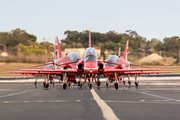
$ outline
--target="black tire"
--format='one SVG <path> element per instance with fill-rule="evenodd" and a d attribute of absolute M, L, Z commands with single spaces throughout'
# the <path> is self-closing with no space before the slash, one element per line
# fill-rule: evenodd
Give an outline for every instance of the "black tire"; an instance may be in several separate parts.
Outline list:
<path fill-rule="evenodd" d="M 78 81 L 78 86 L 80 86 L 80 81 Z"/>
<path fill-rule="evenodd" d="M 138 87 L 138 82 L 135 82 L 136 87 Z"/>
<path fill-rule="evenodd" d="M 82 82 L 80 85 L 80 88 L 82 88 Z"/>
<path fill-rule="evenodd" d="M 53 86 L 55 84 L 53 81 Z"/>
<path fill-rule="evenodd" d="M 52 84 L 52 81 L 50 81 L 50 84 Z"/>
<path fill-rule="evenodd" d="M 46 83 L 47 82 L 43 82 L 43 86 L 45 87 Z"/>
<path fill-rule="evenodd" d="M 64 83 L 63 86 L 64 91 L 65 90 L 67 86 L 68 85 Z"/>
<path fill-rule="evenodd" d="M 36 85 L 37 83 L 38 82 L 33 83 Z"/>
<path fill-rule="evenodd" d="M 92 84 L 89 84 L 89 88 L 92 89 Z"/>
<path fill-rule="evenodd" d="M 101 81 L 97 82 L 97 86 L 100 86 L 101 82 L 99 82 Z"/>
<path fill-rule="evenodd" d="M 125 81 L 123 81 L 124 86 L 125 85 Z"/>
<path fill-rule="evenodd" d="M 106 87 L 108 87 L 108 83 L 106 83 Z"/>
<path fill-rule="evenodd" d="M 46 83 L 45 88 L 48 88 L 49 84 L 47 84 Z"/>
<path fill-rule="evenodd" d="M 114 85 L 115 89 L 118 89 L 118 83 L 115 83 Z"/>
<path fill-rule="evenodd" d="M 128 81 L 129 85 L 131 85 L 131 81 Z"/>

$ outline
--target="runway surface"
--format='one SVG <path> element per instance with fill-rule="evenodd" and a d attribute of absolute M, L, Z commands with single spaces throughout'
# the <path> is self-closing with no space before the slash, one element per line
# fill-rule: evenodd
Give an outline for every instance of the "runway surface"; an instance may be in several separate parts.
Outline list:
<path fill-rule="evenodd" d="M 110 83 L 108 89 L 105 85 L 105 82 L 102 82 L 100 87 L 97 87 L 94 83 L 91 91 L 88 86 L 89 85 L 84 85 L 81 90 L 77 85 L 72 84 L 64 91 L 60 83 L 56 83 L 54 86 L 50 85 L 48 89 L 43 88 L 41 80 L 35 87 L 33 82 L 18 82 L 20 83 L 6 82 L 0 83 L 0 119 L 3 120 L 41 120 L 51 120 L 49 119 L 58 120 L 99 120 L 110 119 L 133 120 L 169 120 L 171 119 L 176 120 L 180 119 L 180 89 L 179 80 L 172 80 L 154 80 L 153 81 L 141 80 L 138 88 L 136 88 L 133 83 L 131 86 L 119 84 L 119 89 L 117 90 L 114 89 L 113 83 Z"/>

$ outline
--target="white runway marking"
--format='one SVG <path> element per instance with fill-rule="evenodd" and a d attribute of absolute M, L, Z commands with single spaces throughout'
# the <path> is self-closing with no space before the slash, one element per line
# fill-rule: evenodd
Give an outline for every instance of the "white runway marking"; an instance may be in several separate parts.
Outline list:
<path fill-rule="evenodd" d="M 22 91 L 24 92 L 13 93 L 15 94 L 10 94 L 2 96 L 0 96 L 0 98 L 8 97 L 11 96 L 21 94 L 25 93 L 27 91 Z"/>
<path fill-rule="evenodd" d="M 145 92 L 141 92 L 141 93 L 151 96 L 164 99 L 174 101 L 178 101 L 175 99 L 169 98 L 156 95 L 147 93 Z"/>
<path fill-rule="evenodd" d="M 105 101 L 101 99 L 98 95 L 93 88 L 89 91 L 92 93 L 93 97 L 94 98 L 101 109 L 103 116 L 106 120 L 120 120 L 115 114 L 111 108 L 104 102 Z"/>

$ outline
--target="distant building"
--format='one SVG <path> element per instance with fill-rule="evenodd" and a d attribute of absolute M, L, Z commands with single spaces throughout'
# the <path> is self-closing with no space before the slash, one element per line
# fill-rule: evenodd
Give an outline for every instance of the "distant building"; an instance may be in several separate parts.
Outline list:
<path fill-rule="evenodd" d="M 83 57 L 85 49 L 86 48 L 65 48 L 64 52 L 63 50 L 62 53 L 63 57 L 66 53 L 75 52 L 79 54 L 80 54 L 81 57 Z M 100 49 L 95 48 L 97 52 L 97 54 L 99 57 L 101 52 Z"/>

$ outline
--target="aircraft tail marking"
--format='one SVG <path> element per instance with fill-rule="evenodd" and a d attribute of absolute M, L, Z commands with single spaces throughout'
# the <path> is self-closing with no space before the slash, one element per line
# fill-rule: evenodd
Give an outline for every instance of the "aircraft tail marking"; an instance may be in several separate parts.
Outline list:
<path fill-rule="evenodd" d="M 127 60 L 128 54 L 128 45 L 129 41 L 127 40 L 124 53 L 123 59 L 126 60 Z"/>
<path fill-rule="evenodd" d="M 89 47 L 91 47 L 91 32 L 89 28 Z"/>
<path fill-rule="evenodd" d="M 56 36 L 54 48 L 54 51 L 55 59 L 61 58 L 62 56 L 61 48 L 60 45 L 58 37 Z"/>
<path fill-rule="evenodd" d="M 121 53 L 121 47 L 119 47 L 118 57 L 120 58 L 121 56 L 120 57 Z"/>

